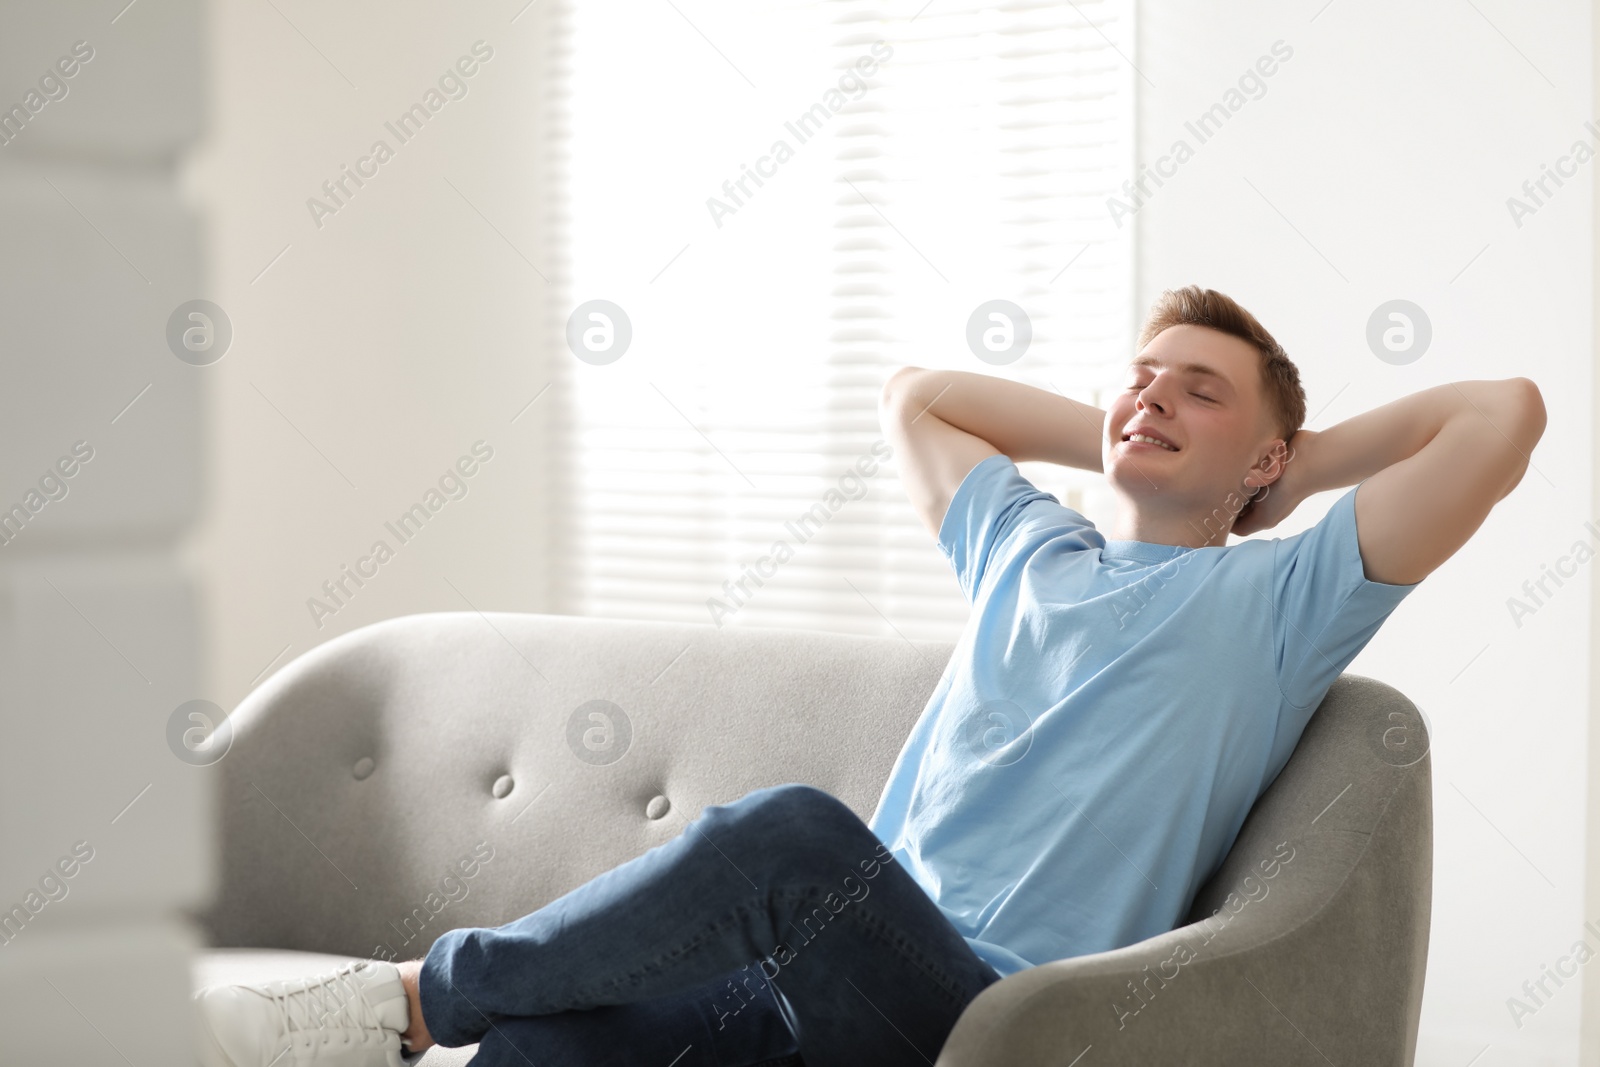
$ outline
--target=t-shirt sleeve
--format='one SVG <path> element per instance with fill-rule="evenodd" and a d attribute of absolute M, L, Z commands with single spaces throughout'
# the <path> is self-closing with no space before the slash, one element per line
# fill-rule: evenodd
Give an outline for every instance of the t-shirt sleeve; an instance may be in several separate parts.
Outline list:
<path fill-rule="evenodd" d="M 1061 505 L 1056 497 L 1037 488 L 1022 475 L 1013 461 L 1003 453 L 995 453 L 978 462 L 958 486 L 942 521 L 938 538 L 939 547 L 952 566 L 968 602 L 975 601 L 984 582 L 1000 558 L 1013 551 L 1029 532 L 1047 529 L 1093 529 L 1093 523 L 1076 511 Z"/>
<path fill-rule="evenodd" d="M 1295 726 L 1301 729 L 1339 675 L 1376 633 L 1385 619 L 1420 582 L 1400 586 L 1367 579 L 1358 543 L 1355 509 L 1356 485 L 1343 495 L 1319 523 L 1302 533 L 1276 542 L 1274 562 L 1274 628 L 1280 692 L 1298 716 Z"/>

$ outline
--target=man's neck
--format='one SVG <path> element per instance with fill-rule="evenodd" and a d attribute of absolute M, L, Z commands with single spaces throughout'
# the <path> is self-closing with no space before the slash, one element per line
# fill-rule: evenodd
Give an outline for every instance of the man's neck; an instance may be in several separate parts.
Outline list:
<path fill-rule="evenodd" d="M 1236 516 L 1218 511 L 1208 515 L 1169 516 L 1133 515 L 1114 524 L 1110 539 L 1194 548 L 1220 546 L 1225 545 Z"/>

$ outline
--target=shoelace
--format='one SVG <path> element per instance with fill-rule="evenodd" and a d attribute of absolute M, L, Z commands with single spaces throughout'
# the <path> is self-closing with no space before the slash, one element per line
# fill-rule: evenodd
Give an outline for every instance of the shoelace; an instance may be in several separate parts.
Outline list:
<path fill-rule="evenodd" d="M 269 996 L 278 1011 L 279 1034 L 293 1047 L 296 1033 L 303 1035 L 333 1029 L 359 1030 L 364 1041 L 385 1034 L 375 1006 L 368 1000 L 360 979 L 354 973 L 363 964 L 354 962 L 329 974 L 282 985 L 279 989 L 269 989 Z"/>

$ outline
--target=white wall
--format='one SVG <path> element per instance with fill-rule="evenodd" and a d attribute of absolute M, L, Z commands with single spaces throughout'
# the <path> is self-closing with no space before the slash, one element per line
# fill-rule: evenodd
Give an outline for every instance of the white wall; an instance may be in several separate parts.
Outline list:
<path fill-rule="evenodd" d="M 1589 642 L 1589 722 L 1593 722 L 1600 705 L 1600 627 L 1594 624 L 1600 609 L 1600 568 L 1590 566 L 1587 570 L 1591 606 Z M 1584 999 L 1581 1053 L 1581 1062 L 1593 1062 L 1600 1058 L 1600 982 L 1586 980 L 1582 986 Z M 1586 916 L 1600 915 L 1600 849 L 1589 848 L 1587 852 L 1587 889 L 1584 912 Z M 1600 776 L 1591 772 L 1588 783 L 1588 824 L 1593 827 L 1600 818 Z M 1591 183 L 1594 239 L 1591 248 L 1591 265 L 1595 260 L 1594 251 L 1600 248 L 1600 183 Z M 1600 732 L 1590 729 L 1587 751 L 1589 768 L 1600 766 Z M 1591 473 L 1591 511 L 1600 515 L 1600 465 L 1593 465 Z M 1591 25 L 1592 57 L 1596 69 L 1600 69 L 1600 18 Z M 1600 355 L 1600 301 L 1595 301 L 1591 311 L 1595 353 Z M 1592 114 L 1600 115 L 1600 78 L 1591 78 Z M 1592 409 L 1600 418 L 1600 374 L 1592 380 Z M 1600 364 L 1600 358 L 1592 358 L 1592 365 Z"/>
<path fill-rule="evenodd" d="M 184 705 L 204 695 L 195 578 L 178 563 L 178 543 L 195 518 L 201 487 L 200 428 L 205 416 L 195 370 L 167 349 L 164 326 L 177 305 L 193 298 L 204 267 L 200 216 L 180 200 L 175 160 L 201 131 L 201 7 L 195 0 L 150 0 L 129 13 L 77 4 L 30 4 L 0 2 L 0 386 L 0 723 L 0 1021 L 7 1063 L 98 1063 L 113 1055 L 106 1034 L 147 1062 L 178 1062 L 188 1054 L 188 956 L 201 937 L 184 913 L 205 900 L 214 872 L 206 829 L 211 811 L 206 771 L 189 763 L 167 726 L 188 727 Z"/>
<path fill-rule="evenodd" d="M 209 429 L 210 495 L 194 557 L 209 576 L 207 603 L 215 637 L 211 689 L 218 704 L 231 708 L 274 669 L 333 636 L 384 618 L 432 610 L 546 610 L 540 463 L 553 406 L 548 395 L 513 423 L 511 419 L 547 383 L 539 343 L 545 284 L 553 269 L 543 234 L 551 207 L 545 191 L 540 76 L 546 58 L 541 5 L 327 5 L 220 1 L 211 8 L 212 128 L 189 171 L 190 190 L 208 208 L 214 295 L 234 321 L 234 346 L 207 378 L 216 417 Z M 467 482 L 467 496 L 447 502 L 413 541 L 403 545 L 383 526 L 414 504 L 480 439 L 494 452 Z M 403 143 L 386 128 L 480 40 L 491 53 L 415 135 Z M 307 203 L 346 167 L 356 168 L 380 138 L 394 151 L 332 214 L 315 218 Z M 395 555 L 339 605 L 321 591 L 382 538 Z M 318 621 L 307 603 L 313 597 L 338 610 Z"/>
<path fill-rule="evenodd" d="M 1435 833 L 1432 931 L 1418 1067 L 1576 1063 L 1582 993 L 1572 978 L 1518 1027 L 1506 1003 L 1583 936 L 1589 627 L 1588 581 L 1570 581 L 1518 627 L 1506 601 L 1584 537 L 1592 506 L 1593 161 L 1518 227 L 1505 203 L 1580 138 L 1600 144 L 1582 125 L 1593 114 L 1590 6 L 1581 2 L 1389 5 L 1351 0 L 1286 5 L 1255 3 L 1142 4 L 1140 9 L 1141 159 L 1151 164 L 1182 137 L 1195 151 L 1138 211 L 1141 303 L 1167 287 L 1195 282 L 1225 291 L 1256 313 L 1301 366 L 1315 430 L 1435 383 L 1526 375 L 1541 384 L 1550 424 L 1526 477 L 1465 547 L 1401 606 L 1350 669 L 1392 684 L 1415 701 L 1432 723 Z M 1377 305 L 1399 297 L 1420 304 L 1433 324 L 1431 348 L 1406 366 L 1383 362 L 1366 345 L 1366 323 Z M 1293 52 L 1204 144 L 1184 126 L 1218 101 L 1280 39 Z M 1339 494 L 1314 497 L 1272 535 L 1288 536 L 1314 523 Z"/>

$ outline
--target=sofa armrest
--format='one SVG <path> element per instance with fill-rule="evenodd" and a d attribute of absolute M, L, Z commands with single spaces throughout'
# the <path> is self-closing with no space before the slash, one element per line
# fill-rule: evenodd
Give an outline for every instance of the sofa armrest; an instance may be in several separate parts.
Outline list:
<path fill-rule="evenodd" d="M 1323 992 L 1305 967 L 1317 935 L 1300 930 L 1274 939 L 1272 918 L 1251 913 L 1272 898 L 1248 900 L 1231 917 L 1225 908 L 1212 918 L 1118 950 L 1056 961 L 1012 975 L 985 990 L 966 1010 L 944 1047 L 936 1067 L 1007 1067 L 1171 1063 L 1325 1063 L 1324 1053 L 1338 1063 L 1381 1063 L 1385 1059 L 1352 1056 L 1346 1043 L 1318 1032 L 1317 1017 L 1328 1020 Z M 1338 972 L 1327 971 L 1324 980 L 1338 980 Z"/>
<path fill-rule="evenodd" d="M 1430 788 L 1425 759 L 1411 773 L 1392 777 L 1386 794 L 1367 798 L 1382 812 L 1370 829 L 1318 828 L 1279 841 L 1243 835 L 1230 861 L 1246 861 L 1233 869 L 1250 871 L 1208 891 L 1205 901 L 1221 900 L 1213 914 L 1124 948 L 1046 963 L 1005 978 L 986 989 L 968 1006 L 945 1044 L 935 1067 L 1099 1067 L 1156 1063 L 1309 1065 L 1350 1064 L 1410 1066 L 1413 1059 L 1425 968 L 1431 891 L 1431 830 L 1423 797 Z"/>

